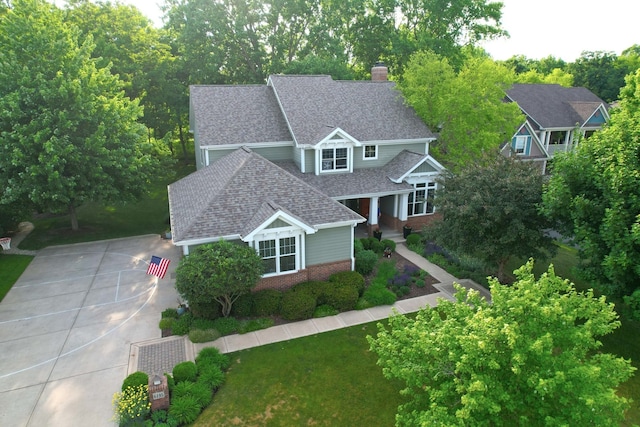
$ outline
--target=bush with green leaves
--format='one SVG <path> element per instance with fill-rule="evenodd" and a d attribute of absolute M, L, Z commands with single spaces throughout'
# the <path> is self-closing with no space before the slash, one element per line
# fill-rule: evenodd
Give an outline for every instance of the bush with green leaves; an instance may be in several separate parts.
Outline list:
<path fill-rule="evenodd" d="M 254 293 L 247 293 L 242 295 L 237 299 L 233 305 L 231 313 L 232 316 L 239 318 L 252 316 L 254 312 L 253 303 L 254 305 Z"/>
<path fill-rule="evenodd" d="M 407 236 L 406 241 L 407 246 L 419 245 L 421 242 L 422 237 L 421 236 L 420 234 L 409 234 L 411 235 Z"/>
<path fill-rule="evenodd" d="M 216 329 L 224 336 L 237 333 L 239 326 L 239 321 L 232 317 L 222 317 L 217 319 L 213 323 L 213 327 Z"/>
<path fill-rule="evenodd" d="M 362 240 L 360 239 L 354 239 L 354 255 L 363 250 L 364 250 L 364 246 Z"/>
<path fill-rule="evenodd" d="M 166 410 L 156 410 L 151 413 L 151 420 L 154 424 L 155 427 L 156 427 L 161 423 L 165 423 L 166 420 L 168 415 Z"/>
<path fill-rule="evenodd" d="M 390 305 L 394 304 L 397 299 L 396 294 L 389 290 L 386 284 L 382 283 L 372 283 L 365 291 L 362 298 L 369 306 L 362 307 L 362 303 L 361 301 L 357 308 L 366 308 L 374 306 L 385 305 Z"/>
<path fill-rule="evenodd" d="M 371 273 L 374 269 L 379 258 L 378 254 L 371 250 L 364 250 L 355 255 L 355 270 L 359 273 L 365 276 Z"/>
<path fill-rule="evenodd" d="M 169 409 L 169 416 L 174 418 L 182 425 L 193 423 L 196 420 L 200 413 L 202 408 L 196 398 L 190 395 L 186 395 L 172 400 Z"/>
<path fill-rule="evenodd" d="M 201 350 L 198 354 L 195 359 L 196 365 L 200 368 L 205 368 L 209 366 L 216 366 L 223 370 L 228 369 L 231 363 L 230 359 L 227 355 L 220 352 L 218 348 L 214 347 L 206 347 Z"/>
<path fill-rule="evenodd" d="M 395 252 L 396 248 L 396 242 L 392 240 L 388 239 L 383 239 L 381 242 L 382 247 L 383 245 L 383 250 L 387 248 L 388 248 Z"/>
<path fill-rule="evenodd" d="M 178 318 L 178 320 L 173 323 L 172 328 L 172 333 L 175 335 L 187 335 L 190 329 L 191 324 L 193 320 L 193 316 L 190 312 L 186 312 Z"/>
<path fill-rule="evenodd" d="M 302 320 L 312 318 L 316 305 L 317 297 L 315 291 L 311 288 L 307 286 L 295 286 L 283 294 L 281 314 L 284 319 L 289 320 Z"/>
<path fill-rule="evenodd" d="M 349 285 L 355 287 L 360 295 L 364 292 L 365 286 L 365 280 L 363 276 L 359 272 L 355 271 L 342 271 L 344 272 L 333 273 L 329 278 L 329 282 L 336 283 L 341 283 Z"/>
<path fill-rule="evenodd" d="M 196 380 L 198 371 L 197 367 L 195 363 L 190 361 L 186 361 L 178 364 L 174 366 L 173 371 L 173 377 L 176 383 L 176 388 L 179 383 L 185 381 L 190 381 L 192 382 Z"/>
<path fill-rule="evenodd" d="M 254 301 L 252 314 L 256 316 L 270 316 L 280 314 L 280 309 L 282 297 L 282 292 L 272 289 L 264 289 L 253 294 L 253 301 Z"/>
<path fill-rule="evenodd" d="M 210 320 L 214 320 L 218 318 L 222 317 L 222 312 L 221 305 L 216 302 L 194 302 L 190 304 L 190 310 L 195 318 L 201 318 Z"/>
<path fill-rule="evenodd" d="M 148 376 L 145 372 L 137 371 L 127 376 L 123 382 L 121 387 L 121 391 L 125 391 L 125 389 L 132 387 L 136 387 L 142 385 L 147 386 L 149 380 Z"/>
<path fill-rule="evenodd" d="M 161 318 L 171 318 L 176 319 L 179 317 L 178 310 L 174 308 L 166 308 L 161 314 Z"/>
<path fill-rule="evenodd" d="M 316 307 L 313 314 L 313 318 L 319 318 L 336 315 L 340 312 L 330 305 L 326 304 L 324 304 Z"/>
<path fill-rule="evenodd" d="M 159 323 L 159 328 L 162 330 L 172 330 L 172 329 L 174 325 L 177 320 L 176 318 L 161 318 L 160 322 Z"/>
<path fill-rule="evenodd" d="M 199 368 L 200 371 L 196 382 L 203 384 L 211 390 L 215 390 L 224 384 L 226 378 L 225 374 L 219 366 L 215 365 L 211 365 Z"/>
<path fill-rule="evenodd" d="M 269 318 L 256 318 L 258 319 L 241 320 L 239 324 L 238 331 L 239 334 L 244 334 L 258 330 L 266 329 L 274 325 L 273 319 Z"/>
<path fill-rule="evenodd" d="M 202 343 L 214 341 L 221 337 L 222 335 L 218 330 L 214 328 L 206 329 L 194 329 L 192 328 L 189 332 L 188 336 L 190 341 L 193 343 Z"/>
<path fill-rule="evenodd" d="M 150 412 L 151 404 L 148 397 L 148 385 L 144 384 L 125 388 L 122 392 L 115 393 L 113 397 L 114 413 L 114 420 L 121 426 L 132 426 L 141 424 L 148 416 Z"/>
<path fill-rule="evenodd" d="M 358 288 L 352 285 L 345 283 L 330 283 L 334 286 L 329 287 L 325 293 L 324 298 L 324 303 L 331 306 L 340 312 L 348 311 L 354 309 L 359 297 Z"/>

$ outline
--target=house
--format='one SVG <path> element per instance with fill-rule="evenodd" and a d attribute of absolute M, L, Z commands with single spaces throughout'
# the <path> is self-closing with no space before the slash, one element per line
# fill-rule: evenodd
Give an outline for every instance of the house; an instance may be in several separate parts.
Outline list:
<path fill-rule="evenodd" d="M 515 154 L 524 160 L 538 162 L 544 174 L 547 164 L 556 152 L 566 151 L 570 150 L 576 140 L 576 131 L 582 137 L 587 138 L 597 130 L 601 128 L 608 119 L 608 105 L 585 87 L 564 87 L 557 84 L 514 84 L 512 88 L 507 91 L 507 101 L 516 102 L 527 118 L 525 122 L 517 129 L 510 143 L 503 146 L 503 152 L 508 155 Z"/>
<path fill-rule="evenodd" d="M 259 287 L 283 287 L 306 280 L 324 279 L 334 272 L 354 268 L 353 250 L 354 228 L 364 223 L 370 232 L 381 224 L 400 230 L 405 225 L 418 226 L 426 223 L 433 217 L 434 207 L 431 201 L 437 185 L 436 178 L 444 168 L 429 155 L 429 145 L 436 137 L 404 101 L 401 95 L 387 79 L 386 67 L 378 65 L 372 69 L 372 81 L 335 81 L 329 76 L 297 76 L 271 75 L 265 85 L 199 85 L 190 87 L 190 127 L 194 136 L 197 166 L 196 172 L 169 186 L 169 199 L 173 244 L 182 247 L 185 255 L 194 246 L 223 239 L 241 242 L 255 248 L 265 261 L 266 271 Z"/>

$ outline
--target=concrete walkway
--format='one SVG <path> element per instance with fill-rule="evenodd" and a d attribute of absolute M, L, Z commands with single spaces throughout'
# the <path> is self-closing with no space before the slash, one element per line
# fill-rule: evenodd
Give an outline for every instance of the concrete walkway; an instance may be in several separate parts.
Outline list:
<path fill-rule="evenodd" d="M 207 347 L 215 347 L 224 353 L 228 353 L 268 344 L 304 337 L 320 333 L 380 320 L 387 318 L 395 312 L 402 314 L 416 312 L 427 305 L 435 307 L 440 299 L 454 300 L 454 282 L 458 283 L 467 288 L 479 291 L 486 299 L 490 300 L 490 293 L 484 288 L 476 283 L 469 280 L 459 280 L 445 271 L 409 249 L 402 243 L 398 243 L 396 249 L 397 253 L 420 268 L 426 271 L 439 282 L 433 286 L 440 292 L 415 298 L 398 301 L 391 306 L 378 306 L 363 310 L 357 310 L 345 312 L 332 316 L 317 318 L 275 326 L 245 334 L 240 334 L 225 336 L 213 342 L 198 344 L 194 344 L 194 354 L 198 354 L 201 349 Z"/>

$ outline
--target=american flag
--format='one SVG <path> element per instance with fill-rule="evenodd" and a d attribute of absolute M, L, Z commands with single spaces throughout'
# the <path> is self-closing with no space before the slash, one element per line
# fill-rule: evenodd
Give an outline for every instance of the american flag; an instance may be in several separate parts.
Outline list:
<path fill-rule="evenodd" d="M 162 279 L 165 275 L 169 265 L 170 261 L 169 259 L 165 259 L 157 256 L 152 256 L 147 271 L 147 275 L 154 275 Z"/>

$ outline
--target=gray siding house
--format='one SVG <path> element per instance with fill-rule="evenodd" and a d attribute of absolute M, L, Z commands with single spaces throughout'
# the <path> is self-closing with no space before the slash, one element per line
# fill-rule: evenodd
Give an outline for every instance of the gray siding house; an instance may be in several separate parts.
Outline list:
<path fill-rule="evenodd" d="M 580 87 L 565 87 L 555 84 L 515 84 L 507 93 L 507 101 L 516 102 L 526 117 L 526 121 L 518 128 L 509 144 L 504 144 L 503 153 L 507 155 L 515 155 L 523 160 L 538 162 L 544 174 L 548 162 L 556 152 L 561 152 L 570 150 L 574 144 L 577 136 L 588 138 L 594 132 L 602 127 L 609 118 L 607 104 L 586 88 Z"/>
<path fill-rule="evenodd" d="M 436 187 L 436 178 L 444 168 L 429 155 L 429 144 L 436 138 L 386 78 L 386 68 L 378 66 L 372 70 L 373 81 L 335 81 L 329 76 L 270 76 L 266 85 L 243 85 L 237 86 L 199 85 L 190 87 L 190 124 L 195 143 L 197 171 L 168 187 L 173 242 L 188 255 L 190 247 L 223 239 L 253 246 L 265 261 L 266 272 L 259 287 L 284 287 L 306 280 L 324 279 L 334 272 L 353 269 L 353 243 L 355 226 L 364 222 L 370 232 L 381 224 L 400 230 L 405 225 L 419 226 L 428 222 L 434 215 L 432 200 Z"/>

